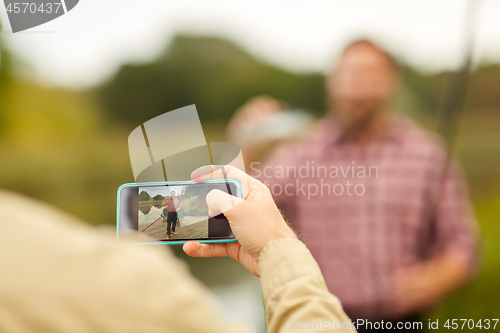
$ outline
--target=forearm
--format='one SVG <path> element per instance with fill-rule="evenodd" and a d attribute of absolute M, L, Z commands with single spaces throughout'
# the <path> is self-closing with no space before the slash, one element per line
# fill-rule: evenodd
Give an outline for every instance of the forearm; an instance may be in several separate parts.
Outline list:
<path fill-rule="evenodd" d="M 469 279 L 471 274 L 470 272 L 470 268 L 466 260 L 461 255 L 452 251 L 448 251 L 438 255 L 428 263 L 434 273 L 436 280 L 436 290 L 440 299 L 461 286 Z"/>
<path fill-rule="evenodd" d="M 259 266 L 262 282 L 266 312 L 266 316 L 268 332 L 284 332 L 293 331 L 299 328 L 305 328 L 308 323 L 314 328 L 334 328 L 337 322 L 337 327 L 345 323 L 343 328 L 349 331 L 355 331 L 350 324 L 350 320 L 344 312 L 338 299 L 328 291 L 319 267 L 304 244 L 297 240 L 291 239 L 280 239 L 267 245 L 262 252 L 259 259 Z"/>

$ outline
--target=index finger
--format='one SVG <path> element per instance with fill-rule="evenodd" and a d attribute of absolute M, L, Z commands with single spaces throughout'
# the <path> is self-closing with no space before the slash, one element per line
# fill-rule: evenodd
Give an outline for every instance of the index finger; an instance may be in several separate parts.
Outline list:
<path fill-rule="evenodd" d="M 218 180 L 235 179 L 241 183 L 243 196 L 245 199 L 253 189 L 262 187 L 264 185 L 241 170 L 235 167 L 227 165 L 207 165 L 198 168 L 192 172 L 191 177 L 193 181 L 198 182 L 209 180 Z"/>

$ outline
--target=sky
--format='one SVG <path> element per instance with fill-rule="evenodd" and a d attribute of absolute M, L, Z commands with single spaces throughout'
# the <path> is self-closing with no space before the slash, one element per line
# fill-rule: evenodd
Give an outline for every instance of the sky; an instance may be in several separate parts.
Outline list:
<path fill-rule="evenodd" d="M 313 0 L 255 0 L 251 1 L 235 0 L 81 0 L 75 8 L 60 18 L 24 32 L 12 34 L 7 23 L 3 1 L 0 7 L 0 18 L 5 26 L 1 35 L 9 48 L 24 65 L 23 74 L 45 83 L 79 88 L 91 86 L 108 80 L 123 63 L 142 63 L 152 60 L 161 53 L 176 34 L 213 35 L 230 39 L 261 59 L 286 69 L 299 72 L 326 71 L 345 44 L 352 38 L 362 36 L 369 37 L 388 49 L 401 60 L 427 72 L 457 68 L 464 59 L 464 16 L 467 11 L 467 0 Z M 488 63 L 500 61 L 500 0 L 482 0 L 480 9 L 475 41 L 475 60 Z"/>
<path fill-rule="evenodd" d="M 139 188 L 139 192 L 143 191 L 144 190 L 148 192 L 151 197 L 153 197 L 159 194 L 163 196 L 170 196 L 171 191 L 175 191 L 176 195 L 180 195 L 182 192 L 183 186 L 160 186 L 156 187 L 149 187 Z"/>

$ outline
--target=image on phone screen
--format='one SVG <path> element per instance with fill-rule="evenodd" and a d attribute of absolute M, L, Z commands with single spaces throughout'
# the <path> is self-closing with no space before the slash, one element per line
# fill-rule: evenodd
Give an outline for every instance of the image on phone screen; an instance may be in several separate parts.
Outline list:
<path fill-rule="evenodd" d="M 163 185 L 156 185 L 138 184 L 125 189 L 130 200 L 121 200 L 120 205 L 129 205 L 125 211 L 129 212 L 132 227 L 140 235 L 156 241 L 169 242 L 176 241 L 201 240 L 234 239 L 228 220 L 221 214 L 215 217 L 210 217 L 206 200 L 206 196 L 211 190 L 216 189 L 235 195 L 240 192 L 237 183 L 230 181 L 221 181 L 209 183 L 167 183 Z"/>

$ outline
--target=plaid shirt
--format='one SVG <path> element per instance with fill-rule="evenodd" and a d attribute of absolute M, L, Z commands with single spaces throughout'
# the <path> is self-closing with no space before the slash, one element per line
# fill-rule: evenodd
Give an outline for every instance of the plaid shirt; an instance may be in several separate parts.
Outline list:
<path fill-rule="evenodd" d="M 356 318 L 389 318 L 399 313 L 391 305 L 391 281 L 394 271 L 448 250 L 462 256 L 472 270 L 476 255 L 475 223 L 467 195 L 467 191 L 456 162 L 446 163 L 446 150 L 439 138 L 418 127 L 406 117 L 394 117 L 384 135 L 370 143 L 362 153 L 357 144 L 348 140 L 339 125 L 330 119 L 323 120 L 313 134 L 302 140 L 286 144 L 276 150 L 266 167 L 259 167 L 256 176 L 269 186 L 278 205 L 297 230 L 300 237 L 310 250 L 320 266 L 330 291 L 339 297 L 347 313 Z"/>
<path fill-rule="evenodd" d="M 176 212 L 178 211 L 180 207 L 180 203 L 178 199 L 177 198 L 171 199 L 173 198 L 165 198 L 162 204 L 162 206 L 166 206 L 167 208 L 167 212 Z"/>

